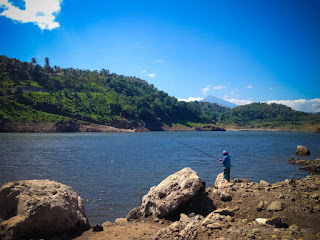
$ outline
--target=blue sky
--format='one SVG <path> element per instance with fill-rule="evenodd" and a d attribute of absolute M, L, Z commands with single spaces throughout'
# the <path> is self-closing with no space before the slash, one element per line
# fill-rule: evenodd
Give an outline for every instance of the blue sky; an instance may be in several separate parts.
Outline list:
<path fill-rule="evenodd" d="M 167 1 L 114 1 L 98 0 L 94 1 L 56 0 L 0 0 L 0 27 L 3 33 L 0 39 L 0 54 L 26 61 L 34 57 L 42 64 L 45 57 L 49 57 L 51 65 L 94 70 L 107 69 L 118 74 L 140 77 L 153 84 L 158 88 L 179 99 L 200 99 L 209 94 L 238 104 L 273 101 L 285 104 L 299 110 L 316 112 L 320 110 L 320 1 L 315 0 L 305 1 L 286 0 L 250 1 L 187 0 Z"/>

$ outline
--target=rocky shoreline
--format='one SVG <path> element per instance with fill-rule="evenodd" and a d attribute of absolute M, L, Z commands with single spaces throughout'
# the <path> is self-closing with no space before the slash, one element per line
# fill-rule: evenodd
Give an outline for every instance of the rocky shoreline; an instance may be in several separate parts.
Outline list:
<path fill-rule="evenodd" d="M 262 180 L 258 183 L 252 182 L 246 179 L 232 179 L 230 183 L 223 179 L 222 174 L 217 176 L 214 186 L 205 188 L 196 172 L 189 168 L 186 168 L 169 176 L 157 186 L 151 188 L 148 194 L 143 197 L 141 206 L 134 209 L 124 218 L 119 218 L 112 222 L 102 223 L 103 231 L 86 230 L 87 226 L 87 220 L 83 211 L 81 198 L 76 195 L 71 188 L 56 182 L 33 182 L 23 181 L 5 184 L 0 190 L 1 200 L 1 208 L 0 235 L 2 239 L 19 239 L 11 236 L 18 236 L 25 240 L 24 236 L 48 239 L 75 239 L 79 240 L 120 239 L 172 239 L 176 240 L 185 239 L 308 239 L 320 239 L 320 175 L 311 174 L 305 178 L 297 179 L 292 178 L 272 184 Z M 76 229 L 78 236 L 65 234 L 61 235 L 62 226 L 69 226 L 64 229 Z M 74 216 L 69 220 L 65 219 L 60 216 L 63 211 L 69 212 L 66 216 Z M 28 232 L 25 236 L 23 230 Z M 65 199 L 69 199 L 66 204 Z M 66 220 L 70 224 L 65 224 Z"/>
<path fill-rule="evenodd" d="M 174 220 L 169 217 L 159 218 L 156 213 L 148 217 L 142 217 L 130 214 L 125 218 L 118 219 L 113 223 L 109 222 L 103 223 L 104 231 L 100 232 L 85 231 L 77 240 L 88 239 L 168 239 L 198 239 L 202 240 L 209 239 L 320 239 L 320 175 L 311 175 L 301 179 L 287 179 L 281 182 L 270 184 L 263 180 L 259 183 L 251 182 L 246 179 L 235 179 L 228 183 L 219 175 L 214 186 L 201 191 L 184 203 L 184 207 L 178 209 L 176 213 L 180 216 Z"/>

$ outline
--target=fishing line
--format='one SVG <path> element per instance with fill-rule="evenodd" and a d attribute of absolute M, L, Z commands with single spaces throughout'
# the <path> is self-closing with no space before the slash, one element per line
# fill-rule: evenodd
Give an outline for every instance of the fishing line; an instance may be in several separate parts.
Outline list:
<path fill-rule="evenodd" d="M 205 152 L 189 145 L 184 143 L 177 140 L 176 139 L 177 142 L 185 146 L 195 150 L 204 154 L 212 158 L 219 160 L 219 159 L 214 156 L 212 156 L 212 155 Z"/>
<path fill-rule="evenodd" d="M 214 159 L 219 160 L 220 160 L 220 159 L 212 155 L 205 152 L 194 147 L 179 141 L 174 139 L 171 140 L 174 140 L 179 143 L 194 150 L 202 153 Z M 234 167 L 234 165 L 231 165 L 231 167 Z"/>

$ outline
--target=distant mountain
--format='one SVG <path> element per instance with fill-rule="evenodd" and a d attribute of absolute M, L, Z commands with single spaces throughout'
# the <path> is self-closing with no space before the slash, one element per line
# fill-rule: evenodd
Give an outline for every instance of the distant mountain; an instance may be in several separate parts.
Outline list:
<path fill-rule="evenodd" d="M 221 99 L 211 95 L 210 95 L 206 97 L 201 101 L 204 102 L 215 103 L 219 105 L 231 108 L 237 107 L 238 105 L 232 103 Z"/>

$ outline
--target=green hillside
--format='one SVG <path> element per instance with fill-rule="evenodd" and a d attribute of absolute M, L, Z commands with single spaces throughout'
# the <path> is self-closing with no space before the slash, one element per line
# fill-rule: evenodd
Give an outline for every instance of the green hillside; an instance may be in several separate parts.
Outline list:
<path fill-rule="evenodd" d="M 83 70 L 70 68 L 50 67 L 48 58 L 44 67 L 36 63 L 35 59 L 28 63 L 4 56 L 0 56 L 0 94 L 1 100 L 0 117 L 2 122 L 23 121 L 55 121 L 54 116 L 66 117 L 93 123 L 109 125 L 125 125 L 133 127 L 144 127 L 151 128 L 165 124 L 169 125 L 181 123 L 213 123 L 209 116 L 203 113 L 198 105 L 178 101 L 164 92 L 156 89 L 152 84 L 135 77 L 127 77 L 111 73 L 107 70 L 95 71 Z M 43 113 L 39 118 L 39 112 Z"/>
<path fill-rule="evenodd" d="M 111 73 L 107 70 L 93 71 L 69 68 L 51 67 L 47 57 L 43 68 L 33 59 L 29 62 L 22 62 L 17 59 L 0 56 L 0 130 L 7 123 L 19 123 L 68 122 L 72 121 L 93 123 L 124 128 L 146 128 L 152 130 L 161 130 L 163 125 L 174 126 L 202 126 L 210 124 L 215 124 L 227 126 L 231 125 L 249 128 L 260 128 L 301 129 L 313 130 L 320 127 L 320 114 L 310 114 L 293 110 L 283 105 L 277 104 L 255 103 L 230 109 L 219 105 L 205 102 L 196 102 L 190 103 L 180 102 L 175 98 L 149 84 L 145 81 L 135 77 L 128 77 Z"/>
<path fill-rule="evenodd" d="M 219 122 L 223 124 L 234 124 L 240 126 L 251 128 L 274 128 L 295 129 L 310 128 L 314 129 L 320 125 L 320 119 L 319 115 L 296 111 L 291 108 L 284 105 L 272 103 L 273 104 L 261 103 L 253 103 L 247 105 L 239 106 L 235 108 L 229 110 L 222 114 L 219 119 Z"/>

